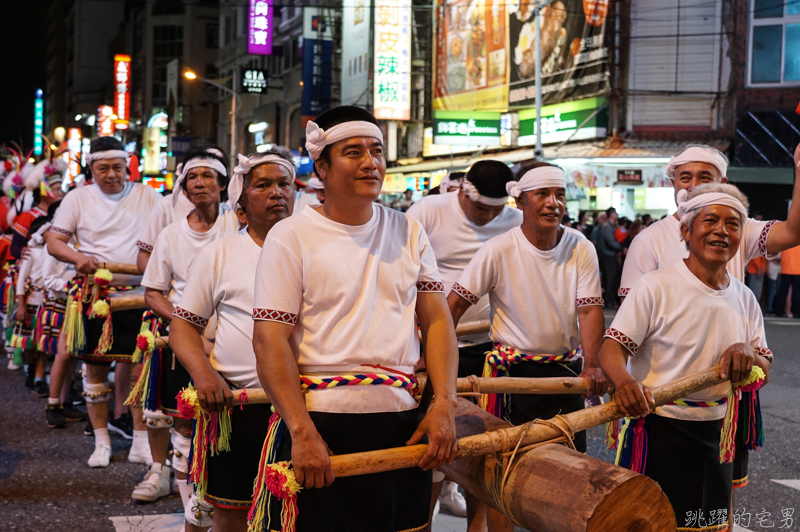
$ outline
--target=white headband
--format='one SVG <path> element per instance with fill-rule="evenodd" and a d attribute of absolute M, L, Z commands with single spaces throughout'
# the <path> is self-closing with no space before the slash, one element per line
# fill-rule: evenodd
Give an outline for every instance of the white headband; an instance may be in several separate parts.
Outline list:
<path fill-rule="evenodd" d="M 318 160 L 325 147 L 345 139 L 355 137 L 373 137 L 378 139 L 382 144 L 384 139 L 381 131 L 379 127 L 371 122 L 361 121 L 354 121 L 342 123 L 332 127 L 326 131 L 322 129 L 313 121 L 309 121 L 306 128 L 306 142 L 305 147 L 313 161 Z"/>
<path fill-rule="evenodd" d="M 719 172 L 721 177 L 726 177 L 728 165 L 723 156 L 715 149 L 708 147 L 703 147 L 695 146 L 687 149 L 670 159 L 666 172 L 669 179 L 674 180 L 676 169 L 680 166 L 688 163 L 697 162 L 707 163 L 715 167 Z"/>
<path fill-rule="evenodd" d="M 519 181 L 511 181 L 506 184 L 506 189 L 511 196 L 518 198 L 522 192 L 547 188 L 566 188 L 567 183 L 564 171 L 560 168 L 553 166 L 543 166 L 527 171 Z"/>
<path fill-rule="evenodd" d="M 129 158 L 128 152 L 121 150 L 107 150 L 86 154 L 86 161 L 88 165 L 97 160 L 121 158 L 127 162 Z"/>
<path fill-rule="evenodd" d="M 687 190 L 681 190 L 678 194 L 677 198 L 678 202 L 678 216 L 681 220 L 691 212 L 704 207 L 712 205 L 721 205 L 733 208 L 744 218 L 747 218 L 748 214 L 747 210 L 739 200 L 729 194 L 717 192 L 710 192 L 698 195 L 692 198 L 687 200 L 688 194 Z"/>
<path fill-rule="evenodd" d="M 241 195 L 243 188 L 243 180 L 244 176 L 257 166 L 269 163 L 276 164 L 285 168 L 290 172 L 292 181 L 294 181 L 296 170 L 293 163 L 276 154 L 257 155 L 250 158 L 242 154 L 238 154 L 238 159 L 239 163 L 234 169 L 234 173 L 228 188 L 229 204 L 235 211 L 238 206 L 238 201 Z"/>
<path fill-rule="evenodd" d="M 314 177 L 313 177 L 309 179 L 308 184 L 309 187 L 316 190 L 324 190 L 324 185 L 323 181 L 318 178 Z"/>
<path fill-rule="evenodd" d="M 508 196 L 497 198 L 481 195 L 472 182 L 465 180 L 461 186 L 461 189 L 470 200 L 491 206 L 498 206 L 505 205 L 508 201 Z"/>
<path fill-rule="evenodd" d="M 439 186 L 440 193 L 447 193 L 451 182 L 454 186 L 454 190 L 456 188 L 460 188 L 465 180 L 465 174 L 452 180 L 451 177 L 452 173 L 447 173 L 442 179 Z"/>
<path fill-rule="evenodd" d="M 177 204 L 178 198 L 181 193 L 181 185 L 187 176 L 189 171 L 194 168 L 203 167 L 207 167 L 213 169 L 223 176 L 227 176 L 227 170 L 224 165 L 219 160 L 209 157 L 198 157 L 189 160 L 185 165 L 183 163 L 179 164 L 176 170 L 178 177 L 173 185 L 173 191 L 178 191 L 173 193 L 173 205 Z"/>

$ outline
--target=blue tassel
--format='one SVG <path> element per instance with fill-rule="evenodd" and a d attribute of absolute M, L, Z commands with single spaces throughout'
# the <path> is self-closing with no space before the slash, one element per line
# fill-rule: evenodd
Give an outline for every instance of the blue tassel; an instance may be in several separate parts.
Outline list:
<path fill-rule="evenodd" d="M 156 349 L 151 353 L 150 370 L 150 377 L 148 382 L 148 386 L 144 393 L 143 408 L 152 411 L 158 410 L 159 406 L 160 378 L 160 368 L 162 361 L 162 354 L 161 349 Z"/>

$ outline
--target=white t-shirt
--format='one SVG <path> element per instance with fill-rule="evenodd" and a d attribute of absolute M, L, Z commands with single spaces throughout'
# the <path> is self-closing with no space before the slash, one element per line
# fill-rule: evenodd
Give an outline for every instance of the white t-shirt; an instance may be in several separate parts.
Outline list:
<path fill-rule="evenodd" d="M 138 248 L 151 253 L 159 235 L 164 228 L 178 220 L 186 218 L 190 212 L 194 209 L 194 206 L 182 191 L 176 191 L 172 195 L 164 196 L 160 199 L 151 212 L 149 219 L 136 244 Z M 221 209 L 230 209 L 226 204 L 221 204 Z M 178 194 L 177 202 L 173 205 L 175 193 Z"/>
<path fill-rule="evenodd" d="M 745 343 L 754 347 L 764 356 L 771 355 L 766 343 L 762 313 L 753 293 L 743 283 L 729 275 L 729 286 L 722 290 L 715 290 L 702 283 L 681 260 L 676 263 L 643 276 L 629 293 L 604 336 L 620 342 L 632 355 L 629 362 L 631 374 L 638 381 L 649 387 L 656 387 L 714 366 L 727 348 L 736 343 Z M 674 405 L 666 405 L 656 409 L 656 414 L 670 418 L 692 420 L 713 420 L 724 418 L 726 406 L 722 404 L 714 407 L 689 407 Z M 694 401 L 715 401 L 727 396 L 731 385 L 726 382 L 685 397 Z"/>
<path fill-rule="evenodd" d="M 24 294 L 28 280 L 31 282 L 31 289 L 27 296 L 26 304 L 38 306 L 44 302 L 44 292 L 42 284 L 43 280 L 42 261 L 44 249 L 42 246 L 41 236 L 35 245 L 30 246 L 28 255 L 20 261 L 19 269 L 17 277 L 16 294 L 20 295 Z"/>
<path fill-rule="evenodd" d="M 186 217 L 166 227 L 158 236 L 141 283 L 144 287 L 168 292 L 168 299 L 173 306 L 180 300 L 194 261 L 198 253 L 213 241 L 236 233 L 239 229 L 239 221 L 231 209 L 226 209 L 217 219 L 213 227 L 205 232 L 197 232 L 191 228 Z"/>
<path fill-rule="evenodd" d="M 476 254 L 453 287 L 453 291 L 471 303 L 477 303 L 480 297 L 488 293 L 491 307 L 491 340 L 527 353 L 557 355 L 579 348 L 578 307 L 590 305 L 603 305 L 596 251 L 590 241 L 575 231 L 564 230 L 560 241 L 553 250 L 543 251 L 535 247 L 524 235 L 521 228 L 517 227 L 488 241 Z"/>
<path fill-rule="evenodd" d="M 258 265 L 255 287 L 254 319 L 281 322 L 294 325 L 290 341 L 301 373 L 331 376 L 358 373 L 391 373 L 366 364 L 381 365 L 406 374 L 413 374 L 413 366 L 419 359 L 419 345 L 415 316 L 417 291 L 444 292 L 431 246 L 420 223 L 402 213 L 374 204 L 370 222 L 360 226 L 350 226 L 331 221 L 313 208 L 307 208 L 297 215 L 281 221 L 267 235 Z M 415 408 L 417 403 L 406 390 L 384 385 L 357 385 L 310 391 L 305 395 L 308 411 L 359 413 L 403 411 Z"/>
<path fill-rule="evenodd" d="M 147 224 L 151 210 L 161 197 L 153 188 L 138 183 L 126 182 L 121 193 L 107 196 L 94 184 L 79 188 L 67 194 L 55 215 L 51 231 L 75 237 L 79 244 L 80 253 L 95 257 L 100 261 L 130 264 L 136 264 L 138 250 L 136 243 L 142 228 Z M 113 285 L 139 284 L 141 277 L 119 274 L 114 274 Z"/>
<path fill-rule="evenodd" d="M 210 358 L 212 366 L 226 379 L 239 389 L 261 387 L 256 370 L 256 361 L 252 343 L 253 331 L 253 283 L 261 249 L 247 233 L 245 228 L 236 233 L 211 243 L 201 250 L 195 259 L 184 293 L 175 307 L 175 316 L 206 328 L 212 316 L 217 315 L 215 334 L 216 339 Z"/>
<path fill-rule="evenodd" d="M 294 204 L 293 208 L 292 215 L 297 215 L 304 210 L 307 205 L 312 206 L 318 206 L 320 203 L 315 193 L 311 192 L 311 193 L 300 190 L 295 192 Z"/>
<path fill-rule="evenodd" d="M 43 278 L 42 287 L 50 291 L 48 296 L 61 299 L 66 298 L 66 288 L 69 281 L 75 277 L 76 273 L 73 265 L 59 261 L 54 257 L 48 253 L 46 247 L 43 247 L 42 264 Z"/>
<path fill-rule="evenodd" d="M 473 223 L 466 215 L 460 205 L 458 192 L 428 196 L 413 204 L 406 213 L 421 222 L 429 239 L 436 258 L 444 287 L 445 293 L 449 293 L 463 270 L 485 242 L 514 228 L 520 226 L 522 219 L 522 212 L 506 206 L 498 216 L 488 223 L 482 226 Z M 462 318 L 462 323 L 488 320 L 490 316 L 489 297 L 484 295 L 477 304 L 469 308 Z M 488 334 L 480 334 L 459 339 L 460 346 L 488 341 Z"/>
<path fill-rule="evenodd" d="M 618 295 L 624 297 L 628 292 L 644 274 L 663 268 L 687 258 L 689 254 L 680 232 L 680 222 L 671 215 L 652 224 L 633 239 L 624 263 Z M 739 251 L 728 264 L 728 272 L 738 280 L 744 282 L 745 268 L 749 261 L 759 256 L 772 257 L 767 254 L 766 245 L 768 233 L 776 221 L 760 221 L 748 218 L 744 225 Z"/>

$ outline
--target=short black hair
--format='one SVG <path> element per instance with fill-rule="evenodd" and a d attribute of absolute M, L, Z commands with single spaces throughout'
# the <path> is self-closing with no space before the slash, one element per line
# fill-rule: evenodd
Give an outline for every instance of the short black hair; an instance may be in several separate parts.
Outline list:
<path fill-rule="evenodd" d="M 229 169 L 226 160 L 226 154 L 219 146 L 208 145 L 206 146 L 194 146 L 189 148 L 184 155 L 182 162 L 184 165 L 192 159 L 201 158 L 210 158 L 219 161 L 226 169 L 229 174 Z M 221 194 L 221 201 L 226 201 L 228 197 L 227 187 L 229 183 L 230 179 L 229 175 L 222 175 L 217 172 L 218 181 L 221 187 L 225 187 Z M 185 178 L 181 183 L 181 189 L 187 191 L 187 182 Z"/>
<path fill-rule="evenodd" d="M 380 126 L 374 116 L 368 111 L 362 108 L 354 106 L 340 106 L 328 110 L 319 115 L 314 121 L 321 129 L 326 130 L 343 123 L 355 121 L 360 121 L 369 122 L 377 126 Z M 327 164 L 330 164 L 330 146 L 326 146 L 318 159 L 323 161 Z M 316 175 L 316 164 L 314 171 Z"/>
<path fill-rule="evenodd" d="M 124 151 L 124 147 L 120 141 L 114 137 L 110 136 L 102 136 L 91 140 L 90 147 L 90 153 L 95 153 L 104 151 L 117 150 Z"/>
<path fill-rule="evenodd" d="M 473 184 L 481 195 L 491 198 L 500 198 L 508 196 L 506 189 L 506 184 L 515 179 L 509 166 L 502 162 L 494 160 L 481 160 L 472 165 L 466 175 L 466 180 Z"/>
<path fill-rule="evenodd" d="M 612 213 L 616 213 L 616 209 L 613 207 L 609 207 L 605 212 L 608 217 L 610 217 Z"/>

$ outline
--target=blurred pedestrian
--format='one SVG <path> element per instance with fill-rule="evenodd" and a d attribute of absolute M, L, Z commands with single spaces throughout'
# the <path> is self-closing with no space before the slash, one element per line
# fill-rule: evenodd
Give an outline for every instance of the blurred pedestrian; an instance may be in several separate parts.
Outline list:
<path fill-rule="evenodd" d="M 402 212 L 406 212 L 410 206 L 414 204 L 412 197 L 414 192 L 410 189 L 407 189 L 403 194 L 401 198 L 396 199 L 392 201 L 391 206 L 393 208 L 401 211 Z"/>
<path fill-rule="evenodd" d="M 627 217 L 623 217 L 619 219 L 616 230 L 614 234 L 614 238 L 621 244 L 625 242 L 631 222 Z"/>
<path fill-rule="evenodd" d="M 574 225 L 574 228 L 584 234 L 587 238 L 591 237 L 592 226 L 588 223 L 589 221 L 589 213 L 586 211 L 580 210 Z"/>
<path fill-rule="evenodd" d="M 605 212 L 607 220 L 600 230 L 600 236 L 598 239 L 598 252 L 602 257 L 605 278 L 603 282 L 605 289 L 605 304 L 606 308 L 616 308 L 615 301 L 620 279 L 621 270 L 620 259 L 623 248 L 621 243 L 616 240 L 615 235 L 618 218 L 615 208 L 611 207 Z"/>
<path fill-rule="evenodd" d="M 767 267 L 767 261 L 765 257 L 761 256 L 752 259 L 749 262 L 746 269 L 746 284 L 753 292 L 757 300 L 760 301 L 764 279 Z"/>
<path fill-rule="evenodd" d="M 767 287 L 767 295 L 765 307 L 765 313 L 767 314 L 774 315 L 773 304 L 778 288 L 778 281 L 781 270 L 781 265 L 780 254 L 775 258 L 767 261 L 767 270 L 765 280 Z"/>
<path fill-rule="evenodd" d="M 567 227 L 572 227 L 572 220 L 567 212 L 562 217 L 561 224 L 562 226 Z"/>
<path fill-rule="evenodd" d="M 800 245 L 783 251 L 781 255 L 781 269 L 779 287 L 777 294 L 777 298 L 774 303 L 774 311 L 777 316 L 782 317 L 786 315 L 786 303 L 791 287 L 791 313 L 793 316 L 800 317 Z"/>
<path fill-rule="evenodd" d="M 646 214 L 642 215 L 641 220 L 643 228 L 647 228 L 648 227 L 653 223 L 653 219 L 651 215 L 649 214 Z"/>

